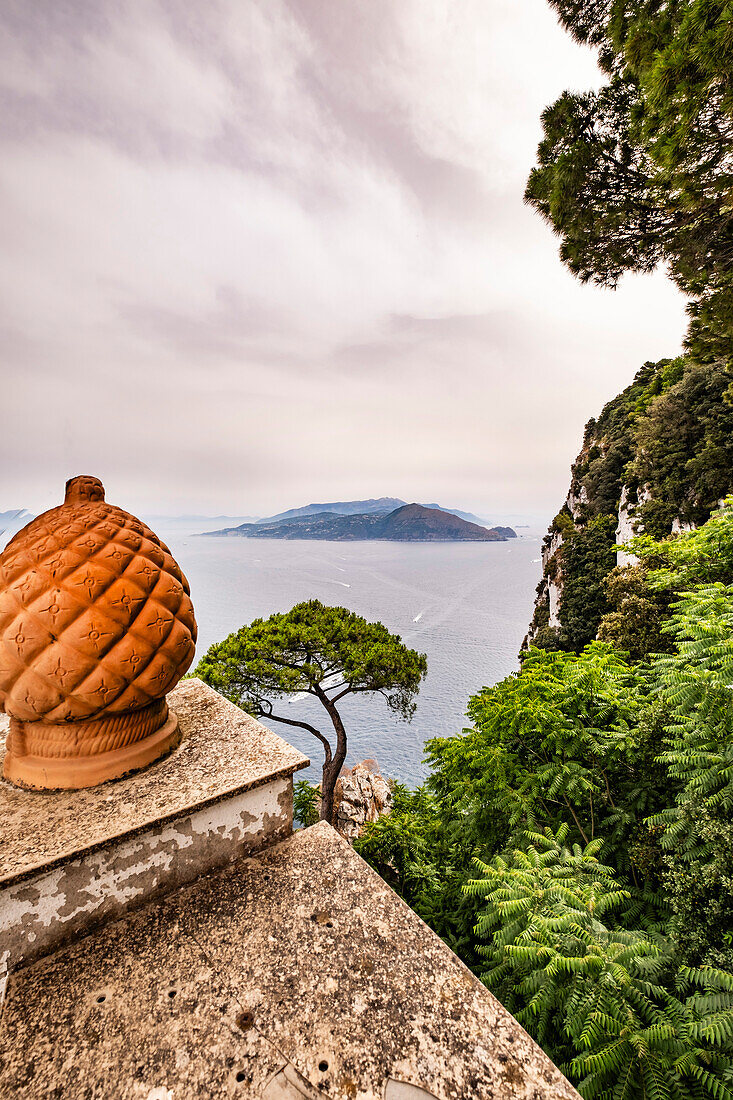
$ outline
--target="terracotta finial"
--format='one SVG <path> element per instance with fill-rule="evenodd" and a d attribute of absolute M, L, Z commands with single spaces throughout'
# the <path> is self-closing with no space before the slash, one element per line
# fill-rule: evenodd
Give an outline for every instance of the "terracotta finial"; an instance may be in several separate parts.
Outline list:
<path fill-rule="evenodd" d="M 65 493 L 65 504 L 75 503 L 83 501 L 104 501 L 105 497 L 104 486 L 98 478 L 88 475 L 79 475 L 67 481 Z"/>
<path fill-rule="evenodd" d="M 65 504 L 40 515 L 14 537 L 0 555 L 0 706 L 11 718 L 3 775 L 18 785 L 44 789 L 89 787 L 152 763 L 180 740 L 177 718 L 168 710 L 165 697 L 192 663 L 197 632 L 188 583 L 167 547 L 139 519 L 104 501 L 104 488 L 98 478 L 82 475 L 67 482 Z"/>

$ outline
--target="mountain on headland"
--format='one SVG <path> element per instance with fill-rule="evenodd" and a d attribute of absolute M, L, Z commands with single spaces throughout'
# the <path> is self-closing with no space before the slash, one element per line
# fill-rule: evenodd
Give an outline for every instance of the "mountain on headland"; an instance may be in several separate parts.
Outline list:
<path fill-rule="evenodd" d="M 218 536 L 345 541 L 379 540 L 400 541 L 506 541 L 507 537 L 516 537 L 513 531 L 510 535 L 466 521 L 451 513 L 414 503 L 401 506 L 387 513 L 340 514 L 329 511 L 243 525 L 207 533 Z"/>
<path fill-rule="evenodd" d="M 35 517 L 27 510 L 22 508 L 20 509 L 13 509 L 0 512 L 0 549 L 20 530 Z"/>
<path fill-rule="evenodd" d="M 269 524 L 292 519 L 320 515 L 324 513 L 333 513 L 345 515 L 388 514 L 407 503 L 399 498 L 383 497 L 356 501 L 321 503 L 314 503 L 298 508 L 294 508 L 256 521 L 260 523 Z"/>
<path fill-rule="evenodd" d="M 145 514 L 140 517 L 155 530 L 156 525 L 184 524 L 189 525 L 193 523 L 203 522 L 208 524 L 216 522 L 223 523 L 240 524 L 246 522 L 258 522 L 259 517 L 248 515 L 226 515 L 184 514 L 180 515 L 162 514 Z"/>
<path fill-rule="evenodd" d="M 25 509 L 12 509 L 6 511 L 0 512 L 0 531 L 4 531 L 12 527 L 16 527 L 21 523 L 27 523 L 33 518 L 32 514 Z"/>
<path fill-rule="evenodd" d="M 490 526 L 483 519 L 473 513 L 454 508 L 446 507 L 436 503 L 424 503 L 423 506 L 430 509 L 435 509 L 452 514 L 471 523 L 486 527 Z M 399 502 L 403 504 L 407 502 Z"/>
<path fill-rule="evenodd" d="M 467 521 L 450 512 L 414 503 L 400 508 L 389 514 L 383 521 L 382 533 L 376 537 L 410 541 L 454 540 L 459 541 L 505 541 L 505 537 L 498 532 Z"/>

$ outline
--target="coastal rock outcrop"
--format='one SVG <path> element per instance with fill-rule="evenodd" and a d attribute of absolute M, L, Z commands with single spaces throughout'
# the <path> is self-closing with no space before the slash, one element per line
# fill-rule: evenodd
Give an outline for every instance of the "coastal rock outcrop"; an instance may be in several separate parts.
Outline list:
<path fill-rule="evenodd" d="M 354 765 L 351 769 L 344 769 L 336 783 L 334 798 L 334 826 L 343 837 L 351 842 L 360 836 L 366 822 L 376 822 L 381 816 L 390 812 L 393 800 L 392 791 L 388 782 L 381 774 L 376 761 L 369 759 Z"/>

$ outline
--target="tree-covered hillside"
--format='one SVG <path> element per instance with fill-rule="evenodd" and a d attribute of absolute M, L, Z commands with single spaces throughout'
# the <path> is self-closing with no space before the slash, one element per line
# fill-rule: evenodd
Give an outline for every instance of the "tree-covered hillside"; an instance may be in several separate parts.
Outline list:
<path fill-rule="evenodd" d="M 545 111 L 537 164 L 529 179 L 525 196 L 561 237 L 560 257 L 579 278 L 614 287 L 625 271 L 648 271 L 662 262 L 689 300 L 690 323 L 685 357 L 644 366 L 630 387 L 606 406 L 597 421 L 589 421 L 567 502 L 552 524 L 543 556 L 546 567 L 528 640 L 542 646 L 576 650 L 597 634 L 603 616 L 614 611 L 613 594 L 606 583 L 615 526 L 619 538 L 643 529 L 656 538 L 704 521 L 733 485 L 733 33 L 732 0 L 549 0 L 563 24 L 577 40 L 595 48 L 607 82 L 595 93 L 566 92 Z"/>
<path fill-rule="evenodd" d="M 544 138 L 538 149 L 538 164 L 529 178 L 526 197 L 561 236 L 561 258 L 579 278 L 613 286 L 626 270 L 648 271 L 665 261 L 673 278 L 690 299 L 691 324 L 687 345 L 697 361 L 729 361 L 733 352 L 733 124 L 733 9 L 730 0 L 549 0 L 563 24 L 576 39 L 595 48 L 607 83 L 596 92 L 566 92 L 543 113 Z"/>
<path fill-rule="evenodd" d="M 543 114 L 544 135 L 526 195 L 561 237 L 561 258 L 578 277 L 613 286 L 625 270 L 649 271 L 662 261 L 689 298 L 691 320 L 685 355 L 644 365 L 630 386 L 589 422 L 567 496 L 547 535 L 536 608 L 519 672 L 473 696 L 468 705 L 469 729 L 428 743 L 429 779 L 415 792 L 397 786 L 393 814 L 368 827 L 357 848 L 509 1007 L 589 1100 L 733 1100 L 733 495 L 733 0 L 550 0 L 568 30 L 597 50 L 607 82 L 597 93 L 566 93 Z"/>

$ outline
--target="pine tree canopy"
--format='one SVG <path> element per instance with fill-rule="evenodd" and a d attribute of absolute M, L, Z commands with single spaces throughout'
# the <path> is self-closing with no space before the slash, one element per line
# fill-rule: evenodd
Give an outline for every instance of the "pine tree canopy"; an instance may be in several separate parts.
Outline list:
<path fill-rule="evenodd" d="M 416 695 L 427 668 L 425 656 L 403 645 L 399 636 L 393 635 L 380 623 L 370 622 L 346 608 L 325 606 L 316 599 L 295 605 L 289 612 L 273 614 L 266 620 L 258 619 L 211 646 L 197 666 L 196 674 L 243 708 L 257 715 L 266 715 L 273 700 L 302 693 L 325 694 L 335 702 L 349 693 L 375 692 L 381 694 L 388 707 L 403 719 L 409 719 L 414 712 Z"/>
<path fill-rule="evenodd" d="M 325 751 L 321 787 L 321 818 L 332 821 L 335 785 L 347 755 L 347 736 L 339 706 L 343 698 L 357 694 L 380 694 L 391 711 L 405 721 L 413 716 L 416 696 L 427 669 L 426 656 L 404 646 L 399 636 L 390 633 L 384 625 L 368 621 L 346 608 L 326 606 L 316 599 L 295 605 L 289 612 L 272 614 L 267 620 L 258 619 L 211 646 L 197 666 L 195 674 L 252 715 L 304 729 L 320 741 Z M 276 701 L 299 695 L 311 696 L 324 708 L 335 737 L 335 745 L 321 729 L 292 710 L 275 714 Z"/>

